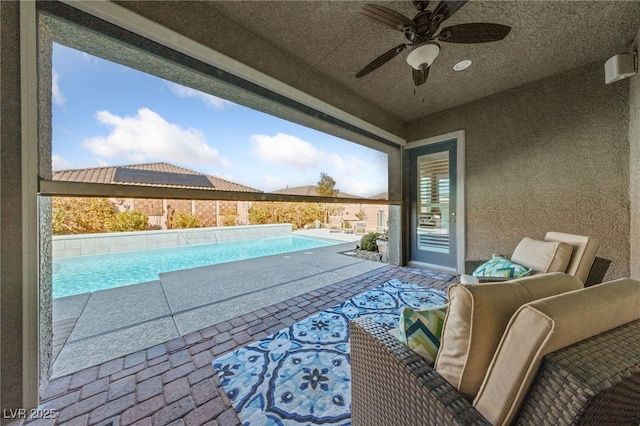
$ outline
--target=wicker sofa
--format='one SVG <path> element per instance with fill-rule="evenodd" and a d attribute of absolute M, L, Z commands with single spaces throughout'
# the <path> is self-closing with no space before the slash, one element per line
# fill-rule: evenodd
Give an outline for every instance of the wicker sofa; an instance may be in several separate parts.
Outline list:
<path fill-rule="evenodd" d="M 503 424 L 552 425 L 591 424 L 639 425 L 640 418 L 640 281 L 620 280 L 534 301 L 518 309 L 501 339 L 479 393 L 493 389 L 497 397 L 468 399 L 423 358 L 400 342 L 384 328 L 363 317 L 350 323 L 352 383 L 352 423 L 357 426 L 382 425 L 480 425 Z M 527 315 L 547 312 L 554 322 L 546 335 L 536 337 L 536 327 L 531 327 L 531 338 L 515 332 L 519 322 L 527 327 Z M 519 390 L 508 383 L 517 370 L 531 377 L 519 384 Z M 497 414 L 504 399 L 514 398 L 509 415 Z M 585 313 L 595 312 L 599 315 L 620 303 L 607 319 L 589 318 Z M 623 283 L 626 296 L 620 297 L 607 291 L 620 289 Z M 527 353 L 543 354 L 547 355 L 536 360 L 529 359 Z M 583 323 L 587 323 L 585 330 L 574 332 Z M 600 320 L 608 323 L 600 326 Z"/>

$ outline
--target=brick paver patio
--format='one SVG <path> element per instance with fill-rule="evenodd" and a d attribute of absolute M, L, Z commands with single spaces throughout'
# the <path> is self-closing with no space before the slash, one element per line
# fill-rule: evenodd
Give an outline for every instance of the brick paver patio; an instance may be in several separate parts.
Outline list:
<path fill-rule="evenodd" d="M 39 409 L 56 409 L 57 418 L 26 421 L 30 425 L 71 425 L 75 426 L 94 425 L 106 426 L 147 425 L 171 425 L 182 426 L 217 425 L 224 426 L 241 425 L 223 390 L 211 363 L 218 356 L 260 339 L 291 325 L 303 318 L 335 305 L 394 278 L 434 288 L 445 289 L 455 281 L 449 281 L 446 275 L 433 277 L 415 269 L 385 266 L 378 269 L 320 289 L 215 325 L 167 342 L 51 381 L 44 391 Z"/>

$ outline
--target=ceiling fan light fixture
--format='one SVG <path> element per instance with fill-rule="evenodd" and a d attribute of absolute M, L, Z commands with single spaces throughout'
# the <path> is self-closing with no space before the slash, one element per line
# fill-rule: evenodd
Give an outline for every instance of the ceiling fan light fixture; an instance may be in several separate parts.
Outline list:
<path fill-rule="evenodd" d="M 462 60 L 454 65 L 453 69 L 456 71 L 461 71 L 466 69 L 470 67 L 472 63 L 472 61 L 470 60 Z"/>
<path fill-rule="evenodd" d="M 418 45 L 412 48 L 411 49 L 406 59 L 407 63 L 416 70 L 421 70 L 430 66 L 438 55 L 440 51 L 440 47 L 438 43 L 429 41 Z"/>

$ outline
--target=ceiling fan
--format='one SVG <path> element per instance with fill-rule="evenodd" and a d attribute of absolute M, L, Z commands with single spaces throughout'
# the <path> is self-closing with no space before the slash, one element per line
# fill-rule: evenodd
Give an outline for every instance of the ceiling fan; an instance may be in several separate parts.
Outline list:
<path fill-rule="evenodd" d="M 382 6 L 372 4 L 368 4 L 363 7 L 360 13 L 376 22 L 394 30 L 402 31 L 410 44 L 403 43 L 382 54 L 367 65 L 354 76 L 360 78 L 375 70 L 405 50 L 409 51 L 406 61 L 412 67 L 414 84 L 418 86 L 425 83 L 432 63 L 440 52 L 440 46 L 438 42 L 461 43 L 483 43 L 502 40 L 509 34 L 511 27 L 492 23 L 467 23 L 450 26 L 440 29 L 440 25 L 470 0 L 451 1 L 441 0 L 433 11 L 426 10 L 430 1 L 411 1 L 418 12 L 412 20 L 398 12 Z"/>

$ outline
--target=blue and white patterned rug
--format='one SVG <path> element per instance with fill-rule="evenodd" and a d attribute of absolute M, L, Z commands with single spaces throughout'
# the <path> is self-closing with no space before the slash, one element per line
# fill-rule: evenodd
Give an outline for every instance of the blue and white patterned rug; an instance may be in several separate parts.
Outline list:
<path fill-rule="evenodd" d="M 406 306 L 418 309 L 444 304 L 447 300 L 445 292 L 418 286 L 395 279 L 357 296 L 339 305 L 316 314 L 261 340 L 214 360 L 213 365 L 219 375 L 221 383 L 241 421 L 243 426 L 290 425 L 350 425 L 351 390 L 348 321 L 357 317 L 369 317 L 375 322 L 391 328 L 397 328 L 401 309 Z"/>

